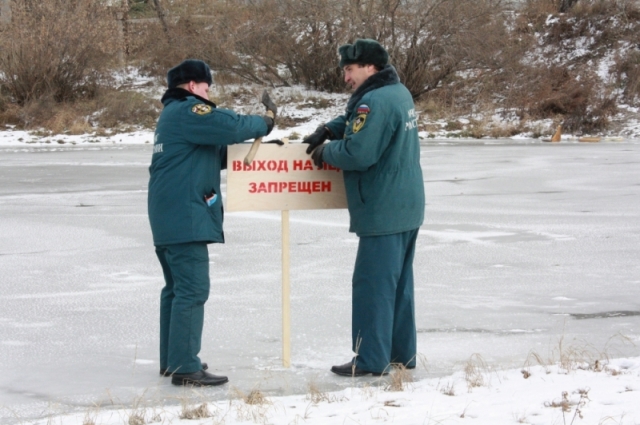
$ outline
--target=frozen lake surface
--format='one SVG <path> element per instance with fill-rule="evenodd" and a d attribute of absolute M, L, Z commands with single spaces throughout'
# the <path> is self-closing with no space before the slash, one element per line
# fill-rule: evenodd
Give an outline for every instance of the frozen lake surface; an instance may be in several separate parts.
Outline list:
<path fill-rule="evenodd" d="M 557 357 L 560 346 L 616 357 L 640 355 L 640 141 L 552 144 L 511 141 L 446 142 L 430 140 L 421 147 L 427 198 L 426 219 L 419 236 L 415 263 L 419 366 L 414 375 L 417 379 L 459 372 L 471 356 L 478 353 L 488 365 L 507 368 L 520 367 L 534 354 L 545 359 Z M 158 302 L 163 279 L 153 248 L 146 212 L 146 191 L 151 145 L 0 148 L 0 390 L 0 423 L 13 423 L 93 406 L 129 406 L 144 398 L 145 403 L 177 404 L 185 390 L 158 376 Z M 350 280 L 358 239 L 348 232 L 348 215 L 345 210 L 291 211 L 291 264 L 292 368 L 282 368 L 280 269 L 280 212 L 226 214 L 225 220 L 226 245 L 210 245 L 212 291 L 207 306 L 201 357 L 214 373 L 228 375 L 231 382 L 224 387 L 198 390 L 209 399 L 228 399 L 234 387 L 246 393 L 255 388 L 272 395 L 305 393 L 311 381 L 323 390 L 338 390 L 354 383 L 329 373 L 330 366 L 350 359 Z"/>

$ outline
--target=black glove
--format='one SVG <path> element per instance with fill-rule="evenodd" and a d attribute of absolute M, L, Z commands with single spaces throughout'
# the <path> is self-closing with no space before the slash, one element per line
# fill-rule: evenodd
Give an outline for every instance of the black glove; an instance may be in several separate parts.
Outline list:
<path fill-rule="evenodd" d="M 267 131 L 266 135 L 268 135 L 272 130 L 274 126 L 274 119 L 268 116 L 264 115 L 262 117 L 265 122 L 267 126 Z"/>
<path fill-rule="evenodd" d="M 283 141 L 278 139 L 274 139 L 274 140 L 267 141 L 265 142 L 261 142 L 264 144 L 276 144 L 280 146 L 284 145 L 284 143 Z"/>
<path fill-rule="evenodd" d="M 310 145 L 308 147 L 305 153 L 309 154 L 315 149 L 319 146 L 326 141 L 330 134 L 328 130 L 323 124 L 316 129 L 314 133 L 304 138 L 302 142 Z"/>
<path fill-rule="evenodd" d="M 319 168 L 323 168 L 323 151 L 325 147 L 324 145 L 319 145 L 313 152 L 311 156 L 315 165 Z"/>
<path fill-rule="evenodd" d="M 276 105 L 270 97 L 267 91 L 265 90 L 262 95 L 262 99 L 261 100 L 263 104 L 266 108 L 267 113 L 271 112 L 274 119 L 277 115 L 277 107 Z"/>

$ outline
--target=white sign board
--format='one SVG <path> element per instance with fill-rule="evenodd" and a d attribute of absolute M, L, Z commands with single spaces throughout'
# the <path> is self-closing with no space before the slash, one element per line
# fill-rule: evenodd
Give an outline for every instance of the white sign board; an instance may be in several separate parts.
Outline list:
<path fill-rule="evenodd" d="M 255 157 L 250 165 L 245 165 L 243 161 L 250 148 L 251 144 L 236 144 L 228 147 L 227 170 L 227 211 L 299 210 L 304 209 L 338 209 L 347 207 L 345 190 L 342 171 L 326 164 L 320 169 L 314 165 L 310 156 L 306 152 L 308 145 L 299 143 L 280 145 L 272 144 L 261 144 Z"/>

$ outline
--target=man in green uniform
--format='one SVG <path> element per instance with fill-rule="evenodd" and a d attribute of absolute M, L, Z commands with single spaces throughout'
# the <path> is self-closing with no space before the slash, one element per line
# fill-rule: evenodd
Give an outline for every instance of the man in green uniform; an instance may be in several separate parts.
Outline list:
<path fill-rule="evenodd" d="M 167 75 L 168 87 L 161 100 L 164 106 L 156 127 L 148 193 L 148 212 L 156 253 L 163 270 L 165 285 L 161 292 L 160 315 L 160 374 L 171 377 L 174 385 L 220 385 L 228 381 L 227 376 L 217 376 L 205 371 L 207 365 L 197 356 L 200 351 L 204 316 L 204 305 L 208 298 L 210 289 L 208 243 L 224 243 L 223 224 L 223 210 L 220 186 L 220 171 L 226 167 L 226 154 L 228 145 L 269 134 L 275 122 L 269 116 L 239 115 L 230 110 L 220 109 L 208 99 L 208 90 L 212 82 L 210 68 L 202 61 L 190 59 L 169 70 Z"/>
<path fill-rule="evenodd" d="M 339 47 L 340 65 L 344 72 L 344 79 L 354 90 L 344 114 L 321 126 L 302 142 L 310 144 L 306 151 L 311 154 L 316 166 L 321 167 L 324 162 L 343 170 L 350 220 L 350 231 L 356 233 L 360 239 L 352 282 L 352 349 L 357 355 L 346 364 L 332 367 L 332 372 L 342 376 L 383 375 L 393 363 L 410 369 L 416 366 L 416 337 L 413 276 L 413 261 L 417 234 L 424 217 L 425 199 L 415 107 L 410 93 L 400 81 L 394 67 L 388 64 L 389 53 L 377 42 L 369 39 L 358 39 L 353 43 Z"/>

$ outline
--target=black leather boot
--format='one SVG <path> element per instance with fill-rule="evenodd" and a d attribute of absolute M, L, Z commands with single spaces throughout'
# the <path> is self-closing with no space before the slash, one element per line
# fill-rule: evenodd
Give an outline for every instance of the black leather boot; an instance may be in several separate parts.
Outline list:
<path fill-rule="evenodd" d="M 175 373 L 171 375 L 172 379 L 171 381 L 173 385 L 209 386 L 214 386 L 221 385 L 228 382 L 228 378 L 225 376 L 217 376 L 209 373 L 204 370 L 187 374 L 179 374 Z"/>
<path fill-rule="evenodd" d="M 359 368 L 355 365 L 354 365 L 353 360 L 349 362 L 342 365 L 332 367 L 331 371 L 336 374 L 342 376 L 356 377 L 363 376 L 370 374 L 374 376 L 380 376 L 387 375 L 387 372 L 373 372 L 369 371 Z"/>

